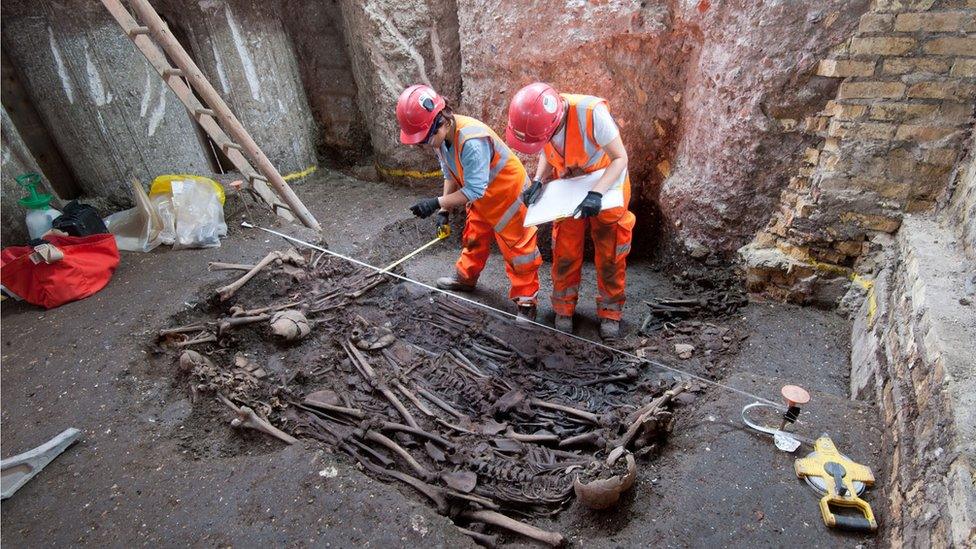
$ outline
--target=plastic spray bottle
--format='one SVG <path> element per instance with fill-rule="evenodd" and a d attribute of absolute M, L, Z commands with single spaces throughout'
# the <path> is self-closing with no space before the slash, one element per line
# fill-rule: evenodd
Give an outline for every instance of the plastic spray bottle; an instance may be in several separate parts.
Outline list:
<path fill-rule="evenodd" d="M 51 207 L 50 203 L 53 197 L 48 194 L 37 193 L 36 186 L 41 182 L 41 175 L 32 172 L 16 176 L 17 183 L 29 192 L 29 196 L 20 199 L 18 203 L 27 209 L 26 220 L 26 225 L 31 239 L 39 238 L 51 229 L 53 220 L 62 215 L 60 211 Z"/>

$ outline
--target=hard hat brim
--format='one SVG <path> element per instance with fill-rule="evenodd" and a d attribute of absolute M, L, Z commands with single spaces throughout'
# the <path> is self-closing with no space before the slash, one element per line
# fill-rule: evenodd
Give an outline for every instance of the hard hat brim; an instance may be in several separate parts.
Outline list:
<path fill-rule="evenodd" d="M 517 138 L 516 136 L 510 127 L 506 127 L 505 136 L 505 140 L 508 145 L 515 150 L 524 154 L 535 154 L 539 152 L 544 148 L 546 141 L 544 140 L 536 142 L 525 142 Z"/>
<path fill-rule="evenodd" d="M 401 143 L 408 145 L 413 145 L 420 144 L 426 137 L 430 128 L 413 133 L 408 133 L 402 130 L 400 132 L 400 139 Z"/>

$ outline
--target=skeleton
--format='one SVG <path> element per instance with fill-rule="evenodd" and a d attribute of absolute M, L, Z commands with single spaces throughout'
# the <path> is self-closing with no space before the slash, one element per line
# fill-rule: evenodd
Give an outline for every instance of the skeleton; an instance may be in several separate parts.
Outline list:
<path fill-rule="evenodd" d="M 345 452 L 370 475 L 406 484 L 462 525 L 474 522 L 504 528 L 549 544 L 562 544 L 563 538 L 503 515 L 512 511 L 528 517 L 557 513 L 577 495 L 584 502 L 594 490 L 607 500 L 625 482 L 631 447 L 637 454 L 659 444 L 672 423 L 669 405 L 682 386 L 660 395 L 657 388 L 647 406 L 638 406 L 635 384 L 650 374 L 635 363 L 615 359 L 605 352 L 573 347 L 549 353 L 552 335 L 523 328 L 516 345 L 507 340 L 499 319 L 469 305 L 439 295 L 412 308 L 395 307 L 387 290 L 370 293 L 373 312 L 361 312 L 362 297 L 389 278 L 324 256 L 304 267 L 304 261 L 269 254 L 270 261 L 303 267 L 303 276 L 274 271 L 260 276 L 287 280 L 275 286 L 277 298 L 229 307 L 215 320 L 204 320 L 158 332 L 161 339 L 185 346 L 211 342 L 207 356 L 186 350 L 179 361 L 194 394 L 212 394 L 235 411 L 234 426 L 254 428 L 292 444 L 298 436 Z M 289 346 L 265 337 L 245 337 L 266 329 L 264 322 L 293 316 L 288 322 L 305 324 L 303 340 Z M 250 357 L 262 357 L 261 349 L 239 351 L 233 346 L 241 341 L 267 347 L 269 358 L 263 367 Z M 261 271 L 258 263 L 239 280 L 222 288 L 228 297 Z M 480 543 L 493 544 L 497 541 L 475 529 L 465 531 Z M 384 310 L 387 316 L 379 319 L 375 310 Z"/>

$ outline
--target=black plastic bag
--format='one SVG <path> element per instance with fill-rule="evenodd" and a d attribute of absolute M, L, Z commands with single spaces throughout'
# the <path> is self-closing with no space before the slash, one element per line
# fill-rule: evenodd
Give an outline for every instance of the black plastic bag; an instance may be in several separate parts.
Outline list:
<path fill-rule="evenodd" d="M 53 228 L 60 230 L 72 236 L 87 236 L 95 234 L 100 234 L 109 232 L 102 219 L 98 214 L 95 208 L 89 205 L 80 203 L 76 200 L 73 200 L 65 206 L 64 213 L 53 221 Z"/>

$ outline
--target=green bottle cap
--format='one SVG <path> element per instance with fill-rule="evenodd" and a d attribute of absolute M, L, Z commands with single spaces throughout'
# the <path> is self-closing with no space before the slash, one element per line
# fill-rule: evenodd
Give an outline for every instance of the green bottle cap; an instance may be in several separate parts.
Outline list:
<path fill-rule="evenodd" d="M 16 176 L 15 178 L 18 185 L 26 189 L 30 194 L 29 196 L 19 199 L 19 204 L 29 209 L 38 210 L 48 209 L 53 196 L 48 194 L 38 193 L 36 189 L 37 184 L 41 182 L 41 175 L 32 172 Z"/>

